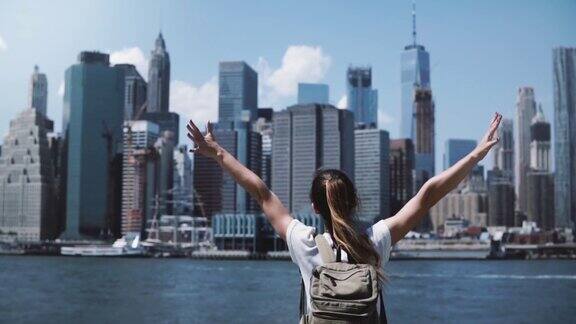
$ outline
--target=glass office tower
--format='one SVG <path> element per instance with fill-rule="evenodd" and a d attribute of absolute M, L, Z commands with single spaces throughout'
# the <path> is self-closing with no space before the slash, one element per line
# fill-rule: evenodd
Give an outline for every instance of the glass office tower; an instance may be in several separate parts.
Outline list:
<path fill-rule="evenodd" d="M 576 224 L 576 48 L 559 47 L 553 50 L 554 109 L 555 126 L 554 130 L 555 136 L 554 140 L 556 169 L 555 182 L 555 208 L 556 226 L 572 226 L 575 230 Z"/>
<path fill-rule="evenodd" d="M 308 104 L 306 105 L 295 105 L 281 111 L 274 113 L 273 120 L 274 135 L 272 141 L 272 189 L 290 211 L 296 213 L 311 213 L 310 206 L 309 193 L 311 177 L 319 167 L 340 169 L 347 173 L 351 179 L 354 179 L 354 118 L 350 111 L 337 108 L 331 105 Z"/>
<path fill-rule="evenodd" d="M 416 22 L 415 7 L 413 7 L 412 15 L 413 21 L 413 43 L 405 47 L 401 55 L 401 114 L 400 137 L 405 138 L 412 138 L 413 130 L 412 131 L 413 107 L 413 102 L 415 90 L 419 87 L 430 88 L 430 61 L 429 54 L 423 45 L 417 44 L 416 37 Z"/>
<path fill-rule="evenodd" d="M 224 131 L 222 140 L 228 141 L 231 145 L 227 148 L 243 165 L 252 165 L 258 173 L 260 163 L 253 153 L 260 141 L 258 134 L 252 132 L 251 125 L 256 119 L 258 115 L 258 75 L 248 64 L 242 61 L 219 62 L 219 117 L 218 128 Z M 244 189 L 239 184 L 231 184 L 225 174 L 223 180 L 223 194 L 222 210 L 232 210 L 241 213 L 254 209 L 253 203 Z"/>
<path fill-rule="evenodd" d="M 66 175 L 66 229 L 63 237 L 67 239 L 100 238 L 109 235 L 115 216 L 115 197 L 121 195 L 115 183 L 116 179 L 121 179 L 118 174 L 114 174 L 115 165 L 119 160 L 122 137 L 122 129 L 124 102 L 124 74 L 122 69 L 109 66 L 109 55 L 97 52 L 81 52 L 77 62 L 65 71 L 65 86 L 63 114 L 63 147 Z"/>
<path fill-rule="evenodd" d="M 233 62 L 220 62 L 219 67 L 219 127 L 223 129 L 233 129 L 243 127 L 243 123 L 254 121 L 257 117 L 258 101 L 258 75 L 249 65 L 242 61 L 237 61 Z"/>

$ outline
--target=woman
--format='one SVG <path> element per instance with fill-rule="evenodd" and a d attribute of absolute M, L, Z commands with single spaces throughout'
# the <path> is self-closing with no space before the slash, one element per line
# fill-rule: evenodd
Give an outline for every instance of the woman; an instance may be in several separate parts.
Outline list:
<path fill-rule="evenodd" d="M 379 271 L 379 277 L 383 278 L 382 267 L 389 257 L 391 246 L 401 239 L 416 226 L 429 209 L 461 182 L 476 164 L 486 156 L 489 151 L 499 140 L 495 135 L 502 117 L 499 113 L 495 113 L 488 130 L 475 149 L 451 167 L 428 180 L 411 200 L 396 214 L 380 221 L 367 229 L 366 233 L 359 233 L 354 223 L 354 214 L 359 203 L 354 186 L 348 177 L 340 170 L 319 170 L 313 178 L 310 196 L 313 210 L 322 217 L 326 226 L 325 237 L 331 247 L 339 247 L 341 258 L 344 262 L 349 259 L 348 254 L 356 263 L 373 264 Z M 188 136 L 196 145 L 192 151 L 212 158 L 238 182 L 260 205 L 264 214 L 280 237 L 286 241 L 292 259 L 299 267 L 304 282 L 308 308 L 310 307 L 309 285 L 312 272 L 316 266 L 322 265 L 322 259 L 316 244 L 313 227 L 306 226 L 291 216 L 289 212 L 279 199 L 256 174 L 244 166 L 218 144 L 213 134 L 213 126 L 209 121 L 204 135 L 191 120 L 187 126 Z"/>

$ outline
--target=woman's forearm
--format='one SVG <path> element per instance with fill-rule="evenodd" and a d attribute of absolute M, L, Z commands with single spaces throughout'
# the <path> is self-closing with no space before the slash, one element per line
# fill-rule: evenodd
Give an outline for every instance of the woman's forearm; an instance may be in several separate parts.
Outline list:
<path fill-rule="evenodd" d="M 240 163 L 237 159 L 218 144 L 214 136 L 212 124 L 208 121 L 205 134 L 203 135 L 191 119 L 187 126 L 188 133 L 187 136 L 194 142 L 195 146 L 191 151 L 213 159 L 227 172 L 249 193 L 251 197 L 257 201 L 265 215 L 281 238 L 286 240 L 286 234 L 288 226 L 292 220 L 288 210 L 282 203 L 278 197 L 270 190 L 258 175 Z"/>
<path fill-rule="evenodd" d="M 217 163 L 234 178 L 236 182 L 240 184 L 251 196 L 254 199 L 261 205 L 269 190 L 266 185 L 259 176 L 239 162 L 236 158 L 224 149 L 220 147 L 217 152 L 216 159 Z"/>
<path fill-rule="evenodd" d="M 428 180 L 416 194 L 416 195 L 407 202 L 405 206 L 393 216 L 383 220 L 388 226 L 391 232 L 392 242 L 395 243 L 404 237 L 408 231 L 412 230 L 426 213 L 441 199 L 457 186 L 469 173 L 476 164 L 486 156 L 488 151 L 499 141 L 495 134 L 502 117 L 499 113 L 495 113 L 488 130 L 478 145 L 473 151 L 446 170 Z"/>
<path fill-rule="evenodd" d="M 451 191 L 464 179 L 481 159 L 475 151 L 473 151 L 461 159 L 452 166 L 428 180 L 425 184 L 425 194 L 424 203 L 427 208 L 430 208 Z"/>
<path fill-rule="evenodd" d="M 288 210 L 283 205 L 279 198 L 270 190 L 258 175 L 243 165 L 233 156 L 223 148 L 218 148 L 217 153 L 215 158 L 221 167 L 233 177 L 235 181 L 241 185 L 260 206 L 265 216 L 282 239 L 286 240 L 286 234 L 288 226 L 292 220 Z"/>

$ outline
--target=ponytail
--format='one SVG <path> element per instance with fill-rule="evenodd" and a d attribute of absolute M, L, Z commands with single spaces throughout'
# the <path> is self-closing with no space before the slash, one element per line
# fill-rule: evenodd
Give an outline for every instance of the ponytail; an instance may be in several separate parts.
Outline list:
<path fill-rule="evenodd" d="M 380 280 L 384 280 L 384 274 L 381 268 L 381 259 L 367 235 L 358 231 L 355 225 L 354 215 L 358 204 L 358 199 L 353 184 L 345 174 L 338 170 L 324 170 L 317 173 L 313 183 L 311 193 L 311 199 L 325 221 L 328 229 L 337 245 L 341 248 L 358 263 L 371 264 L 377 269 Z"/>

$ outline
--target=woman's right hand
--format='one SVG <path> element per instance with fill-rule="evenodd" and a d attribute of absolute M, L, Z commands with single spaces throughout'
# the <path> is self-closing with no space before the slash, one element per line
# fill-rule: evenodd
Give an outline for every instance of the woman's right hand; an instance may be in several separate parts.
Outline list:
<path fill-rule="evenodd" d="M 217 142 L 215 137 L 213 133 L 213 125 L 209 120 L 206 126 L 206 130 L 204 136 L 196 126 L 191 119 L 187 125 L 187 126 L 188 133 L 187 134 L 188 138 L 192 140 L 195 146 L 189 151 L 195 153 L 197 152 L 205 156 L 215 159 L 218 155 L 221 150 L 221 148 Z"/>

